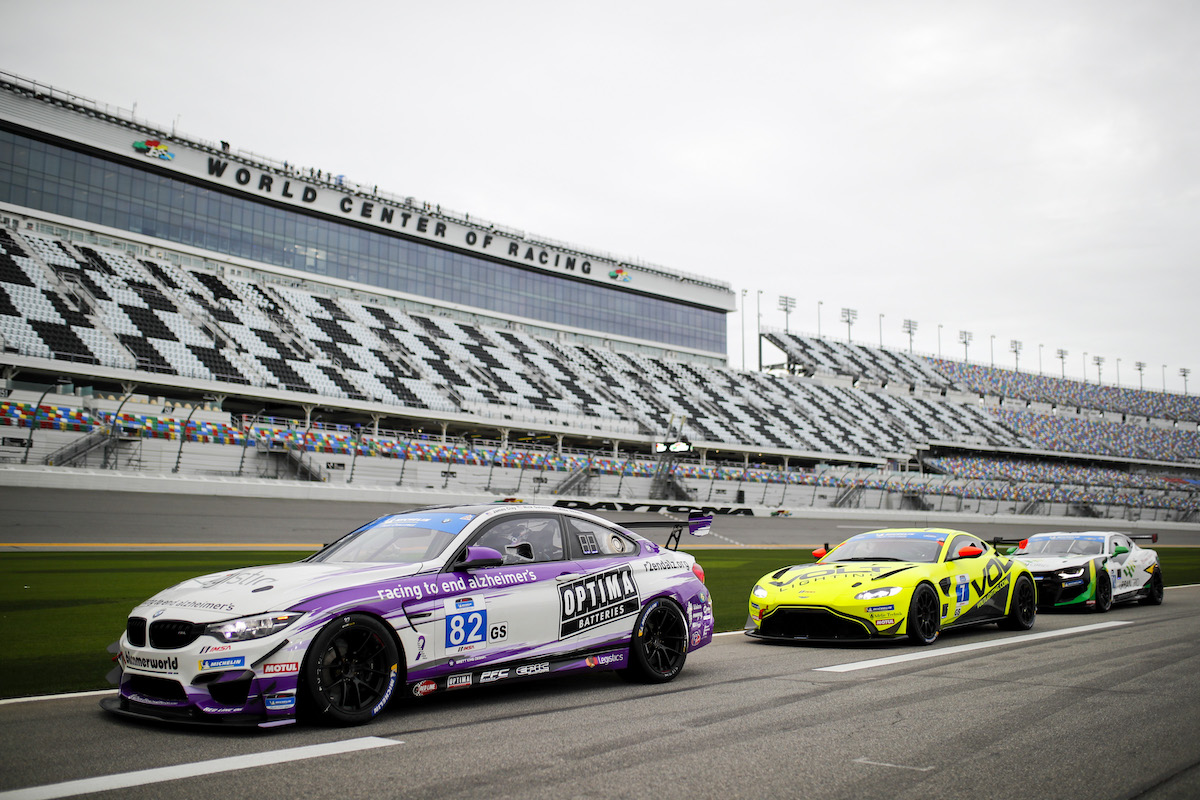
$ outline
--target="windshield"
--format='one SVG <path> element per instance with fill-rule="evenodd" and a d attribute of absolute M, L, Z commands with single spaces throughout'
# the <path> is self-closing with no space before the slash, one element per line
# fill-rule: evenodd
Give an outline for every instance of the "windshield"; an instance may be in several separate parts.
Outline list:
<path fill-rule="evenodd" d="M 1034 536 L 1027 540 L 1025 546 L 1017 550 L 1013 555 L 1038 555 L 1043 556 L 1066 555 L 1100 555 L 1104 550 L 1104 537 L 1052 536 Z"/>
<path fill-rule="evenodd" d="M 867 533 L 848 539 L 826 556 L 821 562 L 868 561 L 893 561 L 927 563 L 935 563 L 941 550 L 942 539 L 934 534 L 920 534 L 904 535 Z"/>
<path fill-rule="evenodd" d="M 335 563 L 390 563 L 407 564 L 424 562 L 438 557 L 475 516 L 470 514 L 414 512 L 386 516 L 373 521 L 346 536 L 310 557 L 308 561 Z"/>

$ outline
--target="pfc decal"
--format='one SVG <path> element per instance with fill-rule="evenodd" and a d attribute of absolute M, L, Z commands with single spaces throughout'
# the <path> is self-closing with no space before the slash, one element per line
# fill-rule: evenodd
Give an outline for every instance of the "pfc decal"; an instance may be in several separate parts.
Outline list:
<path fill-rule="evenodd" d="M 490 670 L 482 672 L 479 679 L 479 683 L 483 684 L 502 680 L 507 678 L 510 670 L 506 668 L 504 669 Z"/>
<path fill-rule="evenodd" d="M 559 585 L 561 622 L 560 629 L 560 639 L 577 635 L 591 628 L 638 612 L 640 607 L 640 596 L 629 565 L 623 565 L 596 574 Z"/>

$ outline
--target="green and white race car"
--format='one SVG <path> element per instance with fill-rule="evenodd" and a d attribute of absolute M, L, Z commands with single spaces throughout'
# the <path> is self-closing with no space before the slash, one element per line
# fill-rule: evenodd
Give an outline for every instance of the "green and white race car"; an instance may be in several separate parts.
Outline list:
<path fill-rule="evenodd" d="M 1066 607 L 1082 607 L 1105 613 L 1115 603 L 1139 600 L 1143 603 L 1157 605 L 1163 601 L 1164 587 L 1157 551 L 1139 547 L 1135 539 L 1157 542 L 1157 534 L 1133 535 L 1116 532 L 1091 531 L 1040 533 L 1021 541 L 1012 557 L 1024 563 L 1034 575 L 1037 585 L 1038 606 L 1043 608 Z"/>

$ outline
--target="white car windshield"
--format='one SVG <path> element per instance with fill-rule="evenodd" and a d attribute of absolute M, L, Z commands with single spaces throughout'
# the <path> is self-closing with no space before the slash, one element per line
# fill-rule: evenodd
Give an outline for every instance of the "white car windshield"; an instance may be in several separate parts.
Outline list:
<path fill-rule="evenodd" d="M 414 512 L 383 517 L 369 523 L 316 553 L 307 560 L 316 562 L 339 563 L 395 563 L 404 564 L 425 562 L 438 557 L 474 517 L 473 515 Z"/>
<path fill-rule="evenodd" d="M 1059 537 L 1034 537 L 1027 540 L 1025 547 L 1018 549 L 1013 555 L 1032 555 L 1045 556 L 1068 555 L 1098 555 L 1102 553 L 1104 548 L 1103 540 L 1099 538 Z"/>

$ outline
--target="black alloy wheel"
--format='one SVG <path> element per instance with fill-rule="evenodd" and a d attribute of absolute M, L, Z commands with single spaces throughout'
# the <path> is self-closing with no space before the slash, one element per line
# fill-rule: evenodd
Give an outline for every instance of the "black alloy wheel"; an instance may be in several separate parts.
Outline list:
<path fill-rule="evenodd" d="M 688 644 L 688 624 L 683 612 L 677 604 L 667 598 L 658 598 L 649 603 L 643 610 L 633 630 L 630 648 L 630 666 L 620 673 L 624 678 L 649 683 L 663 683 L 674 679 L 683 668 L 687 656 Z"/>
<path fill-rule="evenodd" d="M 1000 624 L 1003 629 L 1020 631 L 1030 629 L 1035 621 L 1037 608 L 1036 589 L 1032 580 L 1027 575 L 1021 574 L 1017 579 L 1014 587 L 1008 615 Z"/>
<path fill-rule="evenodd" d="M 1164 586 L 1160 568 L 1156 563 L 1151 579 L 1150 583 L 1145 595 L 1141 598 L 1140 603 L 1147 605 L 1158 605 L 1162 604 L 1164 597 Z"/>
<path fill-rule="evenodd" d="M 1097 583 L 1095 591 L 1095 596 L 1094 611 L 1097 613 L 1105 613 L 1111 609 L 1113 602 L 1113 594 L 1111 580 L 1106 570 L 1101 568 L 1097 577 Z"/>
<path fill-rule="evenodd" d="M 327 625 L 311 643 L 302 675 L 310 711 L 322 720 L 333 724 L 352 725 L 367 722 L 384 709 L 396 686 L 399 657 L 398 647 L 387 628 L 372 616 L 353 614 L 336 619 Z"/>
<path fill-rule="evenodd" d="M 920 584 L 913 593 L 910 603 L 907 625 L 907 634 L 909 639 L 918 645 L 929 645 L 936 641 L 940 633 L 940 624 L 941 620 L 938 596 L 929 584 Z"/>

